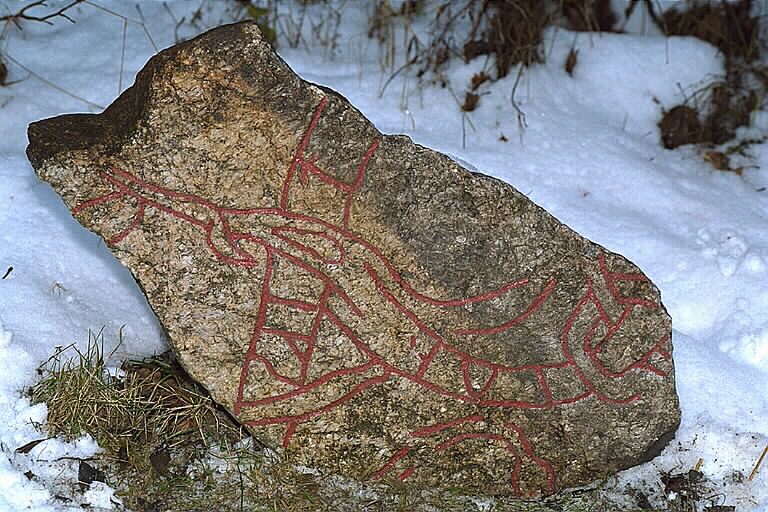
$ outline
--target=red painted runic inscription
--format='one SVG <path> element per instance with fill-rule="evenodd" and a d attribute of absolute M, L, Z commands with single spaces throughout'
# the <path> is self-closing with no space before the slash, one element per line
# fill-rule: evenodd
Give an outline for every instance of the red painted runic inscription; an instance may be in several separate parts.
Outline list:
<path fill-rule="evenodd" d="M 641 398 L 639 394 L 616 398 L 603 393 L 582 366 L 587 359 L 601 378 L 620 379 L 632 372 L 650 372 L 664 378 L 667 374 L 652 364 L 654 360 L 672 359 L 665 336 L 632 364 L 618 371 L 606 368 L 599 357 L 605 342 L 621 329 L 635 308 L 658 308 L 659 304 L 638 298 L 622 296 L 618 286 L 625 282 L 647 280 L 643 275 L 611 272 L 604 253 L 598 255 L 599 270 L 614 302 L 624 309 L 618 317 L 612 319 L 595 291 L 591 278 L 585 276 L 585 293 L 561 325 L 562 360 L 513 367 L 478 358 L 452 344 L 401 298 L 441 308 L 455 308 L 492 300 L 525 289 L 533 299 L 501 325 L 452 331 L 451 337 L 494 334 L 511 329 L 538 311 L 552 296 L 559 283 L 554 279 L 530 294 L 531 280 L 525 277 L 478 296 L 452 300 L 438 300 L 418 292 L 402 276 L 381 250 L 350 228 L 351 207 L 380 142 L 373 140 L 360 160 L 354 180 L 348 183 L 327 174 L 318 165 L 319 156 L 305 154 L 328 101 L 327 96 L 319 103 L 290 164 L 276 207 L 244 209 L 227 207 L 198 196 L 152 184 L 123 169 L 112 168 L 100 174 L 113 191 L 74 207 L 73 214 L 106 202 L 129 199 L 137 210 L 129 224 L 108 242 L 116 246 L 140 226 L 147 210 L 152 208 L 193 225 L 201 231 L 213 256 L 224 264 L 258 268 L 263 275 L 257 317 L 243 361 L 234 413 L 240 416 L 246 409 L 272 406 L 317 390 L 338 377 L 370 374 L 334 400 L 298 414 L 259 415 L 261 419 L 248 422 L 251 426 L 285 425 L 284 448 L 289 446 L 298 426 L 344 404 L 360 394 L 391 379 L 407 379 L 431 394 L 480 407 L 528 409 L 548 409 L 591 399 L 625 405 Z M 331 300 L 344 303 L 354 317 L 364 320 L 364 313 L 345 290 L 329 275 L 328 268 L 345 266 L 352 247 L 366 255 L 360 265 L 383 300 L 427 342 L 427 349 L 419 352 L 420 363 L 415 368 L 403 369 L 375 351 L 330 305 Z M 491 420 L 485 414 L 473 414 L 423 426 L 409 432 L 412 440 L 434 438 L 433 449 L 437 455 L 462 442 L 481 442 L 505 449 L 513 462 L 508 484 L 520 495 L 520 478 L 524 463 L 544 476 L 548 492 L 554 489 L 555 472 L 552 464 L 540 457 L 522 427 L 507 421 L 499 431 L 480 427 Z M 344 203 L 338 223 L 291 210 L 291 190 L 299 183 L 306 187 L 310 179 L 338 189 Z M 323 372 L 311 367 L 322 323 L 329 322 L 353 343 L 365 363 Z M 272 289 L 273 279 L 284 265 L 292 265 L 310 275 L 320 286 L 319 300 L 313 301 L 278 296 Z M 491 398 L 493 385 L 504 377 L 527 375 L 538 383 L 540 399 L 503 399 Z M 418 462 L 408 463 L 414 445 L 405 442 L 372 476 L 378 478 L 390 473 L 403 481 L 419 471 Z M 429 377 L 430 369 L 443 355 L 459 361 L 464 390 L 447 389 Z M 283 375 L 264 352 L 264 343 L 284 342 L 300 370 L 290 375 Z M 550 388 L 547 371 L 569 369 L 580 382 L 578 394 L 556 397 Z M 254 371 L 269 375 L 285 392 L 264 397 L 246 397 L 249 374 Z M 275 308 L 304 313 L 309 324 L 300 332 L 272 326 L 267 314 Z M 577 318 L 588 308 L 597 312 L 585 334 L 574 344 L 572 330 Z M 253 232 L 233 229 L 231 225 L 255 225 L 268 218 L 267 230 Z M 479 385 L 471 379 L 479 368 L 487 379 Z M 208 213 L 201 218 L 189 213 L 189 205 Z M 583 352 L 579 363 L 573 353 L 573 345 Z M 416 335 L 411 340 L 411 349 L 416 347 Z M 259 248 L 257 254 L 245 247 Z"/>

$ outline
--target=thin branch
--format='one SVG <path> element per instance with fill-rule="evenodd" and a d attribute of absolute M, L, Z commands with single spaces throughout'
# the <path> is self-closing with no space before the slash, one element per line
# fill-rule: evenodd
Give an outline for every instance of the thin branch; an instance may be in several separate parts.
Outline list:
<path fill-rule="evenodd" d="M 128 20 L 124 18 L 123 27 L 122 42 L 121 57 L 119 77 L 118 84 L 118 96 L 122 91 L 122 83 L 125 57 Z"/>
<path fill-rule="evenodd" d="M 86 1 L 84 0 L 74 0 L 57 11 L 44 16 L 32 16 L 26 13 L 26 11 L 34 7 L 41 6 L 47 7 L 46 0 L 36 0 L 20 9 L 16 14 L 8 15 L 0 17 L 0 22 L 6 22 L 11 21 L 20 29 L 22 29 L 21 25 L 18 21 L 22 20 L 42 22 L 51 25 L 53 24 L 50 19 L 57 17 L 61 17 L 73 23 L 76 22 L 64 13 L 66 11 L 76 5 Z"/>
<path fill-rule="evenodd" d="M 521 146 L 523 143 L 523 138 L 525 130 L 527 127 L 527 123 L 525 113 L 520 108 L 517 103 L 516 98 L 517 89 L 522 77 L 525 67 L 522 63 L 520 65 L 511 93 L 510 100 L 512 105 L 516 112 L 520 140 Z"/>

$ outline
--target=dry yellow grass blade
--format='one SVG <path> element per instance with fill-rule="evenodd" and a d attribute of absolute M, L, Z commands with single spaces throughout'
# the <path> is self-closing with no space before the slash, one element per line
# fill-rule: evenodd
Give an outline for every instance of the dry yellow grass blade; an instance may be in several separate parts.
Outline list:
<path fill-rule="evenodd" d="M 768 446 L 767 444 L 757 461 L 748 478 L 748 481 L 752 481 L 757 474 L 762 463 L 764 459 L 768 453 Z"/>

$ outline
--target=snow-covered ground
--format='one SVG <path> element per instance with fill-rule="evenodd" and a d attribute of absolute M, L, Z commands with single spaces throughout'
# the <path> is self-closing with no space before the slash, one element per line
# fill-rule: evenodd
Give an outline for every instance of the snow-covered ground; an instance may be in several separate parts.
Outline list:
<path fill-rule="evenodd" d="M 459 109 L 470 76 L 492 65 L 480 57 L 468 65 L 449 63 L 450 88 L 422 87 L 413 74 L 401 73 L 381 91 L 391 73 L 381 71 L 380 48 L 367 37 L 366 18 L 373 2 L 345 3 L 341 26 L 326 18 L 325 46 L 308 34 L 299 48 L 281 47 L 280 53 L 303 78 L 337 89 L 386 133 L 407 133 L 418 143 L 449 154 L 467 166 L 508 181 L 576 231 L 637 263 L 661 289 L 663 300 L 674 321 L 674 356 L 684 419 L 675 439 L 657 460 L 616 477 L 617 488 L 643 480 L 658 487 L 659 471 L 686 472 L 698 464 L 711 483 L 711 505 L 736 505 L 738 511 L 768 511 L 768 461 L 750 482 L 748 478 L 768 440 L 768 145 L 752 145 L 742 175 L 715 170 L 691 147 L 663 150 L 657 125 L 662 107 L 669 109 L 723 75 L 723 61 L 712 46 L 691 38 L 583 33 L 549 30 L 544 48 L 548 63 L 526 70 L 517 88 L 516 102 L 525 115 L 526 126 L 522 134 L 510 95 L 518 73 L 482 88 L 478 109 L 464 115 Z M 51 438 L 25 454 L 14 449 L 43 436 L 36 426 L 45 422 L 45 405 L 31 406 L 20 390 L 36 382 L 36 368 L 60 346 L 88 341 L 88 332 L 103 330 L 109 350 L 123 327 L 124 342 L 117 350 L 117 357 L 148 355 L 166 350 L 160 328 L 138 287 L 96 236 L 80 227 L 48 185 L 39 182 L 24 155 L 28 123 L 67 112 L 96 112 L 111 102 L 157 49 L 173 45 L 176 22 L 189 17 L 200 2 L 142 2 L 97 0 L 66 11 L 76 24 L 58 18 L 50 25 L 24 22 L 22 31 L 7 25 L 0 46 L 13 85 L 0 88 L 0 419 L 0 511 L 61 511 L 69 506 L 54 498 L 58 486 L 73 481 L 61 457 L 87 457 L 99 448 L 87 438 L 71 444 Z M 225 3 L 217 3 L 195 26 L 182 22 L 178 29 L 184 38 L 226 19 Z M 761 138 L 768 135 L 768 112 L 758 112 L 741 138 Z M 110 508 L 111 490 L 94 486 L 82 500 L 98 507 Z M 562 66 L 572 45 L 580 51 L 572 78 Z M 0 1 L 0 16 L 16 11 L 29 1 Z M 281 34 L 292 33 L 290 23 L 277 26 Z M 106 12 L 100 6 L 127 16 L 128 20 Z M 299 9 L 284 2 L 282 8 Z"/>

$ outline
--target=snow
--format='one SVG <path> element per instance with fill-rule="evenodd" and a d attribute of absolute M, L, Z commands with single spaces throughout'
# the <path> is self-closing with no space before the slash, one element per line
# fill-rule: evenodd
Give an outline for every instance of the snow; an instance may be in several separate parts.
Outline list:
<path fill-rule="evenodd" d="M 419 143 L 451 155 L 455 160 L 509 182 L 578 232 L 637 263 L 661 289 L 663 300 L 673 319 L 674 358 L 684 419 L 675 439 L 658 459 L 615 476 L 616 486 L 658 481 L 658 471 L 685 472 L 698 463 L 713 487 L 713 504 L 737 505 L 737 510 L 768 511 L 768 467 L 764 466 L 751 482 L 746 479 L 768 441 L 768 195 L 768 146 L 753 145 L 742 176 L 713 169 L 691 146 L 668 151 L 661 146 L 657 124 L 662 111 L 701 93 L 724 72 L 722 58 L 712 46 L 691 38 L 663 38 L 648 30 L 646 35 L 572 33 L 561 29 L 548 31 L 545 44 L 547 63 L 525 70 L 516 89 L 515 102 L 526 118 L 522 132 L 510 97 L 518 70 L 492 85 L 481 85 L 478 109 L 467 114 L 459 111 L 470 76 L 491 66 L 480 58 L 465 66 L 452 61 L 447 72 L 450 87 L 421 86 L 413 74 L 401 73 L 388 83 L 390 72 L 381 73 L 379 47 L 365 33 L 366 8 L 346 5 L 335 45 L 303 44 L 295 50 L 284 44 L 279 53 L 305 79 L 334 88 L 345 96 L 385 133 L 406 133 Z M 58 18 L 52 26 L 25 22 L 23 32 L 8 26 L 1 51 L 48 81 L 88 101 L 77 99 L 30 75 L 10 60 L 8 81 L 23 80 L 0 91 L 0 276 L 0 380 L 0 511 L 59 511 L 71 506 L 55 499 L 58 487 L 77 479 L 69 458 L 87 458 L 99 450 L 91 440 L 46 440 L 24 455 L 14 449 L 44 436 L 37 427 L 45 421 L 45 405 L 31 406 L 21 391 L 35 382 L 38 368 L 57 348 L 77 341 L 82 349 L 90 332 L 103 331 L 108 350 L 112 350 L 122 328 L 123 341 L 114 358 L 149 355 L 167 349 L 161 329 L 130 273 L 119 265 L 99 238 L 80 227 L 48 185 L 39 182 L 25 157 L 26 127 L 29 122 L 69 112 L 98 111 L 124 89 L 155 50 L 174 44 L 174 27 L 200 4 L 176 0 L 139 3 L 101 0 L 68 11 L 76 25 Z M 186 22 L 178 26 L 184 38 L 228 18 L 224 2 L 205 10 L 196 27 Z M 82 504 L 109 510 L 117 500 L 108 485 L 97 484 L 80 497 Z M 740 138 L 763 138 L 768 130 L 768 112 L 759 112 Z M 562 68 L 570 48 L 579 50 L 572 78 Z M 27 3 L 12 0 L 0 8 L 0 16 Z M 121 58 L 124 25 L 127 29 L 124 63 Z M 121 13 L 128 21 L 100 9 L 96 5 Z M 321 14 L 310 6 L 310 14 L 319 23 Z M 299 9 L 290 2 L 283 9 Z M 631 22 L 640 25 L 638 12 Z"/>

